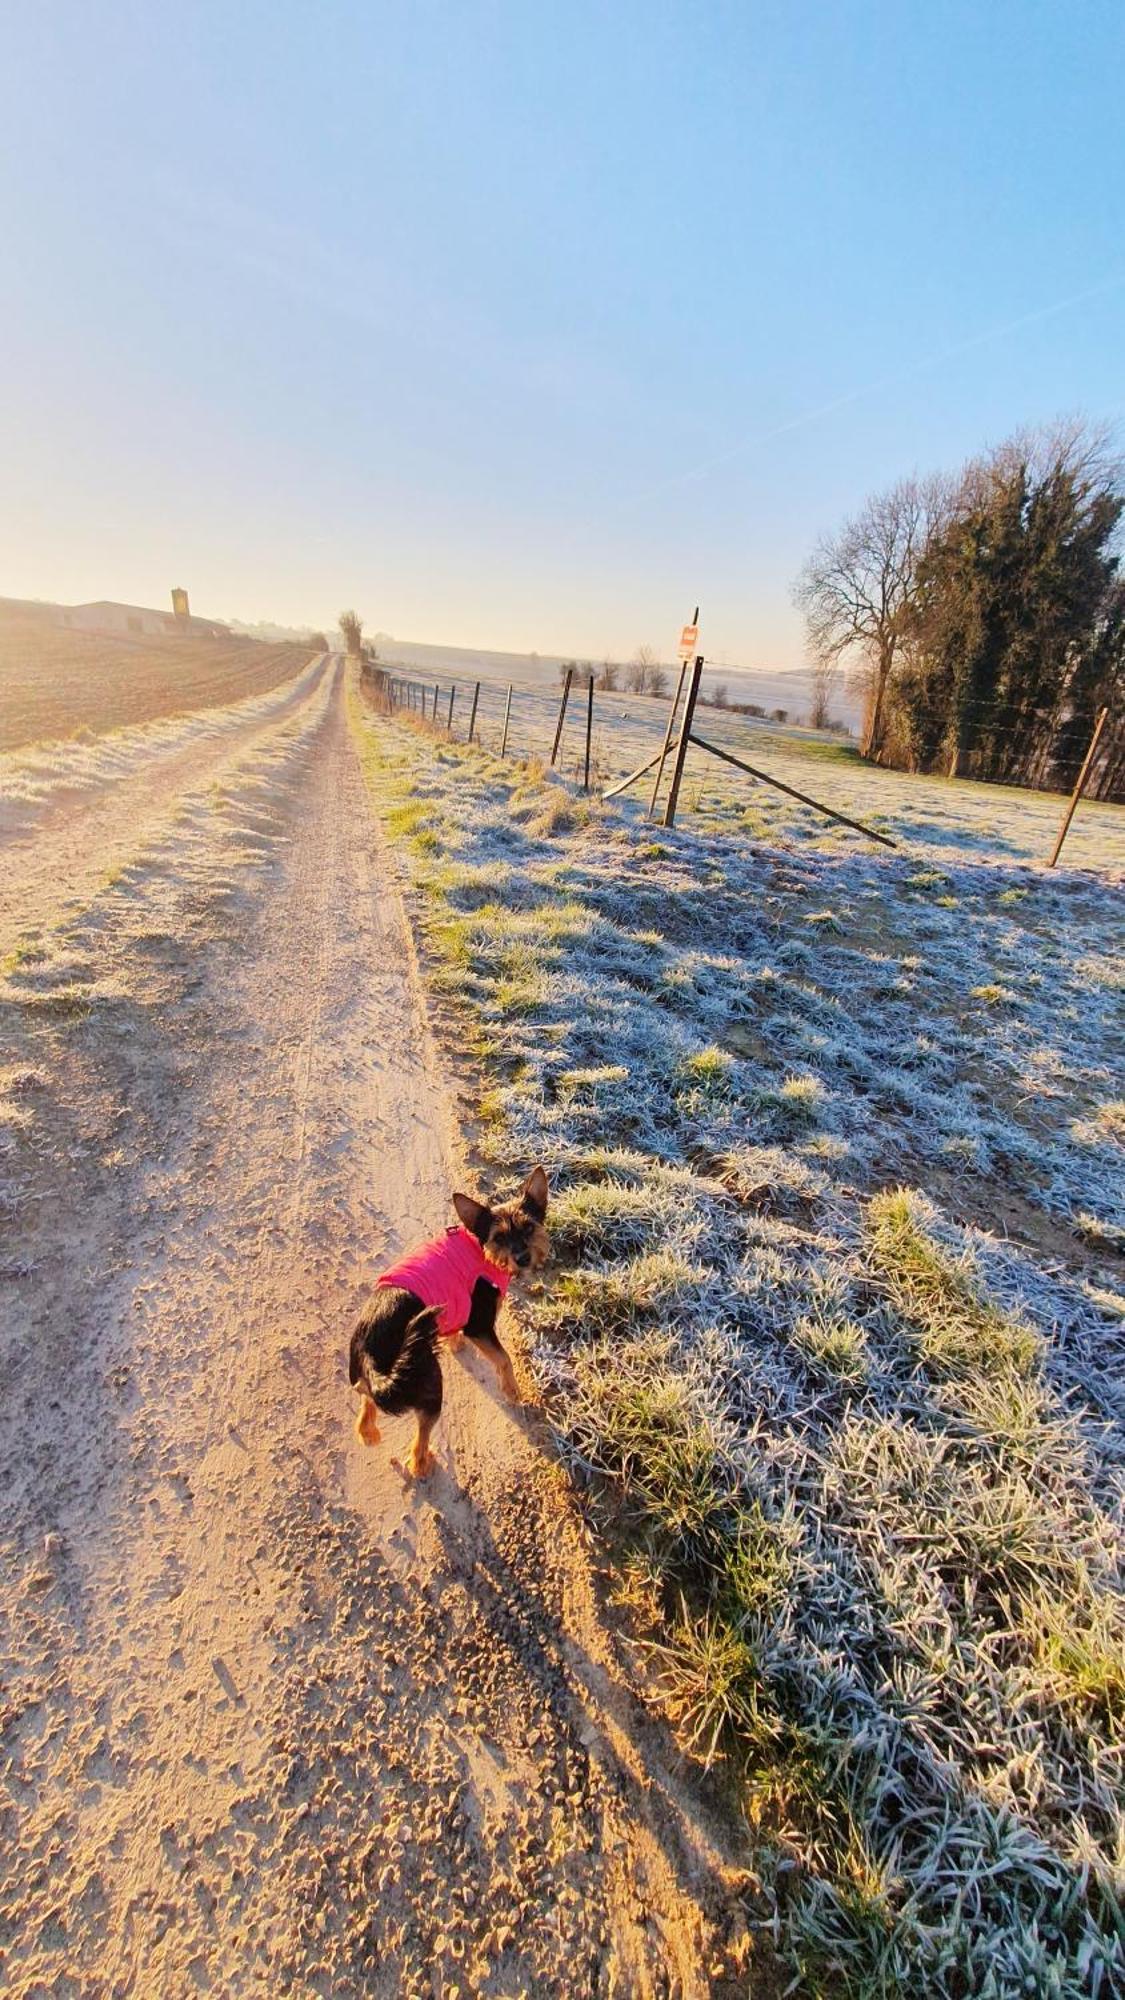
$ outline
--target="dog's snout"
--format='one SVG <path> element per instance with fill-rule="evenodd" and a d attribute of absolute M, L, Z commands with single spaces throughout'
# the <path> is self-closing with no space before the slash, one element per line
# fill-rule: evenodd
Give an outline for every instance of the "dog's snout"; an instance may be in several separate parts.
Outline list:
<path fill-rule="evenodd" d="M 526 1268 L 530 1265 L 531 1259 L 530 1252 L 524 1251 L 518 1254 L 516 1259 L 518 1266 L 522 1269 Z"/>

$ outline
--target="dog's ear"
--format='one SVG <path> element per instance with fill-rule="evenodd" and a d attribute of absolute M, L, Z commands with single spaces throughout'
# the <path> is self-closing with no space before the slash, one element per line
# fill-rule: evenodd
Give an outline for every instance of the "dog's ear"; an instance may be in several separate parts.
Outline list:
<path fill-rule="evenodd" d="M 461 1221 L 468 1230 L 479 1238 L 482 1244 L 486 1242 L 491 1224 L 491 1212 L 488 1206 L 461 1192 L 455 1192 L 452 1198 L 455 1209 Z"/>
<path fill-rule="evenodd" d="M 528 1178 L 521 1193 L 521 1204 L 527 1207 L 540 1222 L 545 1218 L 548 1199 L 548 1178 L 542 1166 L 536 1166 Z"/>

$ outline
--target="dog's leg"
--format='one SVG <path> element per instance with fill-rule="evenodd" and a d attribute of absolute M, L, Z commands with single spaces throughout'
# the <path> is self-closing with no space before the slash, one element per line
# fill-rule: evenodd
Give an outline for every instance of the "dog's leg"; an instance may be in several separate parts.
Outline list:
<path fill-rule="evenodd" d="M 478 1351 L 486 1358 L 495 1371 L 500 1386 L 509 1401 L 517 1402 L 521 1400 L 511 1360 L 493 1329 L 486 1331 L 473 1331 L 471 1324 L 466 1330 Z"/>
<path fill-rule="evenodd" d="M 416 1398 L 413 1404 L 418 1428 L 407 1461 L 408 1470 L 415 1479 L 425 1479 L 435 1466 L 436 1460 L 430 1448 L 430 1438 L 440 1416 L 443 1402 L 443 1378 L 436 1354 L 431 1353 L 426 1369 L 417 1386 Z"/>
<path fill-rule="evenodd" d="M 364 1445 L 373 1446 L 379 1443 L 381 1435 L 378 1423 L 378 1414 L 375 1404 L 368 1396 L 363 1394 L 355 1428 L 357 1436 Z"/>
<path fill-rule="evenodd" d="M 436 1415 L 419 1412 L 417 1418 L 417 1431 L 407 1461 L 407 1469 L 414 1479 L 425 1479 L 436 1465 L 435 1456 L 429 1448 L 429 1440 L 437 1419 Z"/>
<path fill-rule="evenodd" d="M 496 1333 L 496 1322 L 499 1304 L 499 1295 L 496 1288 L 483 1279 L 478 1279 L 474 1287 L 469 1318 L 464 1332 L 495 1369 L 501 1388 L 509 1400 L 517 1403 L 520 1399 L 512 1364 Z"/>
<path fill-rule="evenodd" d="M 500 1385 L 508 1400 L 517 1403 L 521 1400 L 512 1362 L 496 1335 L 485 1336 L 477 1339 L 477 1347 L 494 1368 Z"/>

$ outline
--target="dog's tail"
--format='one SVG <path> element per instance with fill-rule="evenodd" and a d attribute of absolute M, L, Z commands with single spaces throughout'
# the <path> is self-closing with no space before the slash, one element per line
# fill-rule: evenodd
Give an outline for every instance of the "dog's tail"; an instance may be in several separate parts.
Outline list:
<path fill-rule="evenodd" d="M 388 1375 L 382 1376 L 374 1367 L 365 1351 L 359 1355 L 359 1385 L 380 1411 L 390 1417 L 418 1407 L 421 1383 L 435 1352 L 439 1332 L 440 1312 L 438 1308 L 428 1307 L 416 1314 L 407 1326 L 402 1346 Z"/>

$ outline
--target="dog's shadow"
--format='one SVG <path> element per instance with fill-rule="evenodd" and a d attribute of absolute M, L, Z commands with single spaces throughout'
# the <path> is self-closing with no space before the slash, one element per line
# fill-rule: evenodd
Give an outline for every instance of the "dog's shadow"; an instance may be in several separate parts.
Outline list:
<path fill-rule="evenodd" d="M 420 1587 L 448 1622 L 444 1642 L 456 1661 L 464 1596 L 472 1600 L 475 1633 L 485 1633 L 502 1675 L 510 1670 L 526 1692 L 512 1712 L 518 1730 L 543 1729 L 542 1755 L 583 1774 L 584 1806 L 600 1823 L 599 1839 L 616 1840 L 615 1824 L 643 1824 L 683 1895 L 731 1910 L 750 1858 L 737 1839 L 728 1838 L 707 1802 L 685 1784 L 685 1757 L 667 1722 L 642 1707 L 615 1653 L 611 1628 L 594 1646 L 567 1609 L 576 1601 L 569 1564 L 582 1558 L 577 1539 L 552 1512 L 549 1491 L 539 1480 L 528 1481 L 519 1492 L 482 1497 L 471 1473 L 466 1481 L 441 1460 L 424 1480 L 406 1478 L 405 1515 L 415 1560 L 426 1537 L 429 1574 L 398 1572 L 402 1585 Z M 556 1463 L 543 1435 L 547 1420 L 537 1403 L 510 1403 L 492 1377 L 490 1365 L 478 1355 L 468 1370 L 525 1436 L 531 1457 L 547 1467 Z M 525 1780 L 505 1729 L 482 1710 L 474 1725 L 495 1764 L 504 1769 L 517 1793 Z M 607 1794 L 617 1802 L 608 1821 L 604 1817 Z M 593 1590 L 589 1610 L 600 1620 Z"/>

